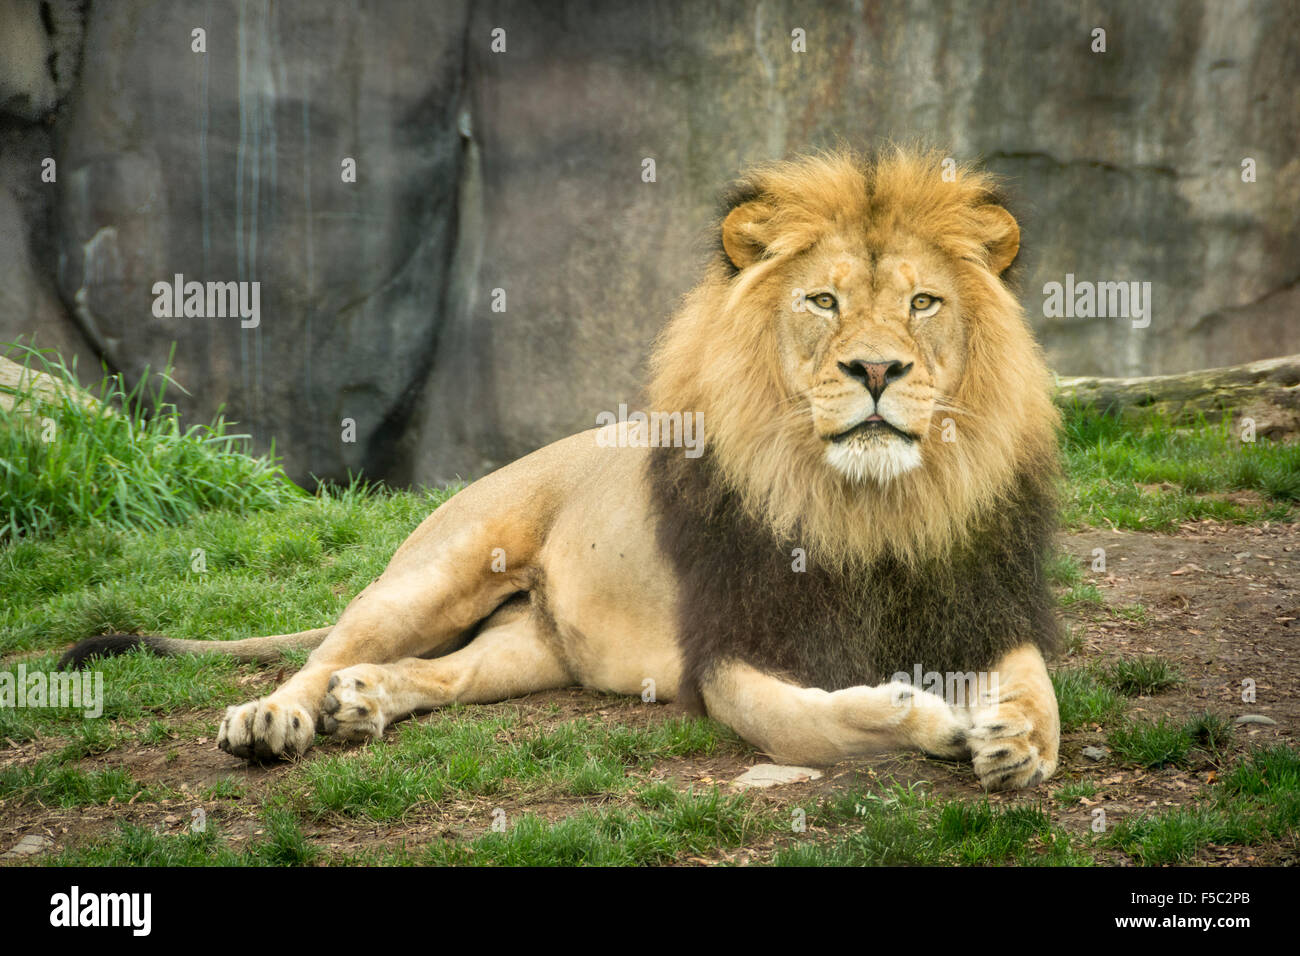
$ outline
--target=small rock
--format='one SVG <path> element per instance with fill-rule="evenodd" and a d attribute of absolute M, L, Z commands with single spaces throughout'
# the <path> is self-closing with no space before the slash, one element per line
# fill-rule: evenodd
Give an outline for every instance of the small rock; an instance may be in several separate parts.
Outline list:
<path fill-rule="evenodd" d="M 0 855 L 0 859 L 15 859 L 35 855 L 53 847 L 53 842 L 49 837 L 39 834 L 30 834 L 22 837 L 14 847 L 5 853 Z"/>
<path fill-rule="evenodd" d="M 819 779 L 823 773 L 811 768 L 770 764 L 760 764 L 752 767 L 734 781 L 732 785 L 740 789 L 755 788 L 763 788 L 780 785 L 804 782 Z"/>
<path fill-rule="evenodd" d="M 1250 724 L 1265 725 L 1277 725 L 1276 721 L 1266 716 L 1257 714 L 1248 714 L 1237 717 L 1233 722 L 1238 725 Z"/>
<path fill-rule="evenodd" d="M 1091 746 L 1085 746 L 1082 750 L 1082 754 L 1089 759 L 1096 761 L 1100 761 L 1106 758 L 1109 752 L 1106 748 Z"/>

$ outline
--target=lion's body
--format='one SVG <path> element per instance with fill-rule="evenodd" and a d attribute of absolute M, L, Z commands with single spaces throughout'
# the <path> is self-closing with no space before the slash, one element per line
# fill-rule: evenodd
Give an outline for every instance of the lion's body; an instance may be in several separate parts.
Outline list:
<path fill-rule="evenodd" d="M 1056 703 L 1042 656 L 1057 634 L 1041 569 L 1053 530 L 1054 422 L 1045 369 L 1016 302 L 999 277 L 1018 249 L 1019 228 L 991 198 L 989 179 L 965 169 L 949 182 L 936 158 L 899 155 L 869 164 L 842 155 L 773 167 L 751 176 L 721 225 L 723 253 L 666 329 L 655 350 L 650 397 L 653 410 L 702 415 L 702 455 L 650 442 L 643 424 L 614 424 L 566 438 L 475 482 L 438 509 L 402 545 L 381 577 L 356 597 L 298 674 L 267 698 L 228 710 L 218 739 L 224 750 L 246 757 L 301 753 L 318 727 L 350 739 L 379 735 L 393 719 L 453 702 L 488 702 L 570 684 L 698 706 L 777 759 L 819 764 L 904 746 L 971 759 L 989 787 L 1030 785 L 1055 770 L 1058 730 Z M 898 673 L 995 673 L 993 690 L 954 702 L 898 679 Z"/>

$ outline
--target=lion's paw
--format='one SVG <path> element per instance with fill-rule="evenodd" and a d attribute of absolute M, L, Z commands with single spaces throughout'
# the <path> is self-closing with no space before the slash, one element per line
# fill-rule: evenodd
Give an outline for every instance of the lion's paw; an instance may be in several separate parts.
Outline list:
<path fill-rule="evenodd" d="M 330 677 L 322 705 L 323 715 L 322 725 L 325 732 L 345 740 L 355 741 L 380 738 L 386 725 L 385 706 L 387 695 L 383 686 L 383 671 L 374 665 L 365 664 L 353 666 L 336 672 Z"/>
<path fill-rule="evenodd" d="M 219 728 L 217 742 L 220 749 L 238 757 L 251 760 L 298 756 L 307 751 L 313 743 L 316 721 L 306 709 L 295 704 L 278 702 L 269 697 L 241 705 L 228 707 Z"/>
<path fill-rule="evenodd" d="M 983 787 L 989 791 L 1033 787 L 1049 778 L 1055 769 L 1055 760 L 1042 757 L 1042 749 L 1035 741 L 1034 729 L 1030 721 L 1020 715 L 1003 715 L 976 721 L 967 736 L 975 772 Z"/>

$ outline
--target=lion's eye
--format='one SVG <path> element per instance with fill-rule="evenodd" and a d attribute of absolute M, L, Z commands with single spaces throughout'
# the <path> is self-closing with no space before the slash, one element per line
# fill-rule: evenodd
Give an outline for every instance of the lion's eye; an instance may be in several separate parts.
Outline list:
<path fill-rule="evenodd" d="M 922 293 L 913 296 L 910 303 L 910 307 L 914 312 L 921 313 L 932 311 L 943 301 L 937 297 Z"/>
<path fill-rule="evenodd" d="M 830 310 L 835 308 L 836 304 L 836 300 L 834 296 L 829 293 L 820 293 L 809 298 L 810 302 L 820 309 L 825 310 Z"/>

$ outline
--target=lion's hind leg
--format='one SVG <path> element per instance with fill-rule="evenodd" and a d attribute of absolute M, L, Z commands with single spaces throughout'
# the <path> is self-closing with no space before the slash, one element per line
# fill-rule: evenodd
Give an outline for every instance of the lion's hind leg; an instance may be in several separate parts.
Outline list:
<path fill-rule="evenodd" d="M 338 670 L 330 676 L 323 705 L 323 730 L 342 739 L 357 740 L 380 737 L 385 727 L 402 717 L 454 703 L 491 703 L 539 691 L 567 686 L 574 682 L 568 668 L 532 614 L 524 614 L 507 623 L 484 629 L 467 646 L 444 656 L 428 659 L 409 657 L 387 664 L 358 664 Z"/>
<path fill-rule="evenodd" d="M 414 656 L 444 653 L 460 645 L 465 634 L 494 616 L 513 595 L 528 586 L 527 551 L 522 545 L 510 553 L 520 553 L 521 571 L 494 574 L 480 558 L 488 552 L 486 541 L 508 541 L 507 533 L 485 539 L 493 531 L 475 527 L 467 531 L 433 559 L 415 552 L 407 554 L 400 568 L 389 567 L 381 577 L 355 597 L 326 638 L 309 656 L 304 667 L 268 696 L 227 709 L 218 732 L 218 748 L 245 759 L 262 759 L 301 755 L 312 745 L 318 724 L 325 725 L 322 704 L 332 675 L 353 665 L 390 663 Z"/>

